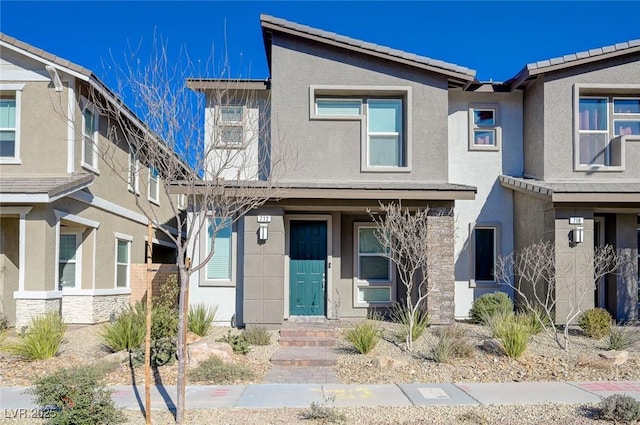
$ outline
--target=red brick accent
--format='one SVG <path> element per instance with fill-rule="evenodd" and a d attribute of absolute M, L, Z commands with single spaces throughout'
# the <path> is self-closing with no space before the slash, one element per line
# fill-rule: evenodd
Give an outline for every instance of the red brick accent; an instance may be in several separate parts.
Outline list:
<path fill-rule="evenodd" d="M 147 277 L 147 264 L 131 264 L 130 286 L 132 291 L 131 296 L 131 304 L 134 305 L 137 301 L 141 301 L 146 297 Z M 170 264 L 152 264 L 151 272 L 153 276 L 152 281 L 152 294 L 155 295 L 159 294 L 160 286 L 164 284 L 170 276 L 178 276 L 178 269 L 176 265 Z"/>

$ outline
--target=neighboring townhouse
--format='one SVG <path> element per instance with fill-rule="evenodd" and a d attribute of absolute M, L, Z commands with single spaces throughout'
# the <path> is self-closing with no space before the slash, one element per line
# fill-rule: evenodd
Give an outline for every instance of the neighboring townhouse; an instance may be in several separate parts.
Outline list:
<path fill-rule="evenodd" d="M 220 149 L 247 149 L 245 156 L 260 164 L 260 149 L 294 148 L 298 162 L 272 183 L 280 189 L 264 207 L 251 212 L 216 236 L 214 257 L 190 282 L 191 300 L 218 305 L 218 321 L 276 326 L 293 316 L 319 316 L 331 319 L 365 317 L 372 309 L 387 307 L 405 295 L 390 263 L 380 253 L 369 211 L 375 211 L 379 202 L 401 202 L 402 206 L 452 212 L 447 216 L 431 216 L 430 269 L 435 280 L 427 306 L 435 324 L 468 317 L 474 299 L 485 293 L 501 290 L 513 295 L 513 291 L 496 281 L 497 258 L 540 240 L 554 241 L 561 275 L 559 279 L 557 317 L 561 323 L 568 305 L 568 288 L 587 284 L 593 270 L 577 265 L 601 244 L 612 244 L 621 255 L 634 259 L 619 274 L 608 276 L 595 295 L 584 298 L 582 308 L 605 306 L 617 319 L 635 318 L 637 298 L 638 218 L 640 211 L 640 66 L 637 41 L 530 65 L 504 84 L 477 82 L 473 70 L 263 15 L 261 23 L 270 75 L 269 80 L 189 80 L 189 87 L 207 96 L 206 133 L 223 135 Z M 219 98 L 220 89 L 231 89 L 258 101 L 250 103 Z M 270 137 L 256 146 L 246 141 L 265 126 Z M 210 253 L 211 242 L 199 240 L 199 259 Z M 224 177 L 239 180 L 238 168 Z"/>
<path fill-rule="evenodd" d="M 506 170 L 499 177 L 501 186 L 513 192 L 514 206 L 514 239 L 516 250 L 541 238 L 555 244 L 559 276 L 557 284 L 562 290 L 558 293 L 557 320 L 564 320 L 571 298 L 568 289 L 575 288 L 582 292 L 592 284 L 592 271 L 581 267 L 582 259 L 597 247 L 609 243 L 628 262 L 617 274 L 608 276 L 598 284 L 595 293 L 588 288 L 582 309 L 595 306 L 605 308 L 618 320 L 630 320 L 638 317 L 638 250 L 640 236 L 640 39 L 526 65 L 514 78 L 505 83 L 511 90 L 523 92 L 523 174 Z"/>
<path fill-rule="evenodd" d="M 108 137 L 112 117 L 100 114 L 104 109 L 92 102 L 97 98 L 116 106 L 131 119 L 132 128 L 146 132 L 145 126 L 113 97 L 112 93 L 91 71 L 4 34 L 0 36 L 0 313 L 19 328 L 27 324 L 34 314 L 59 310 L 67 323 L 96 323 L 108 320 L 130 302 L 132 266 L 146 261 L 147 218 L 136 208 L 134 190 L 143 202 L 150 201 L 161 219 L 170 228 L 175 225 L 171 220 L 176 200 L 166 195 L 163 183 L 155 169 L 143 170 L 126 144 L 117 144 Z M 153 259 L 155 263 L 175 263 L 175 247 L 165 235 L 156 229 L 153 241 Z M 109 151 L 108 164 L 101 152 Z"/>

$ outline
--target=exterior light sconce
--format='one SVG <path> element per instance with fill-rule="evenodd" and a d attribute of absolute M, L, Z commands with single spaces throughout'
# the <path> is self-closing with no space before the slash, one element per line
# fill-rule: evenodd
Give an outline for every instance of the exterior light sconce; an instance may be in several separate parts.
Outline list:
<path fill-rule="evenodd" d="M 268 225 L 266 224 L 260 224 L 259 227 L 259 239 L 262 241 L 266 241 L 268 238 Z"/>
<path fill-rule="evenodd" d="M 584 242 L 584 228 L 582 227 L 577 227 L 573 229 L 572 234 L 572 241 L 574 244 L 578 244 Z"/>

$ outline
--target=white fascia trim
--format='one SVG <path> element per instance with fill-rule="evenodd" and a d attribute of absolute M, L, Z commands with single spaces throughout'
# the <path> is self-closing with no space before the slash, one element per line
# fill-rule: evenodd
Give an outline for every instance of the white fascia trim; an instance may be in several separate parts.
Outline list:
<path fill-rule="evenodd" d="M 99 228 L 100 224 L 99 222 L 85 218 L 59 210 L 54 210 L 54 213 L 57 219 L 59 220 L 63 219 L 83 226 L 95 228 L 95 229 Z"/>
<path fill-rule="evenodd" d="M 133 236 L 117 232 L 114 231 L 113 233 L 115 238 L 126 241 L 131 242 L 134 240 Z"/>
<path fill-rule="evenodd" d="M 128 209 L 102 198 L 94 196 L 86 192 L 79 191 L 68 196 L 70 198 L 95 207 L 111 213 L 128 219 L 143 225 L 147 225 L 149 220 L 144 215 Z M 174 235 L 178 235 L 178 231 L 176 228 L 169 226 L 162 226 Z"/>
<path fill-rule="evenodd" d="M 155 244 L 171 248 L 177 248 L 177 245 L 174 243 L 161 240 L 160 240 L 156 238 L 152 238 L 152 243 Z M 147 243 L 148 241 L 148 237 L 146 236 L 145 235 L 144 239 Z"/>
<path fill-rule="evenodd" d="M 100 289 L 85 289 L 65 288 L 62 292 L 63 297 L 72 296 L 104 296 L 127 295 L 131 295 L 131 288 Z"/>
<path fill-rule="evenodd" d="M 63 292 L 58 290 L 56 291 L 31 291 L 24 290 L 20 291 L 14 291 L 14 299 L 39 299 L 43 300 L 50 299 L 59 299 L 63 297 Z"/>
<path fill-rule="evenodd" d="M 3 206 L 0 210 L 0 215 L 4 216 L 5 215 L 25 215 L 29 213 L 33 207 L 23 207 L 19 206 L 11 207 Z"/>
<path fill-rule="evenodd" d="M 8 84 L 2 83 L 4 84 L 0 84 L 0 90 L 7 91 L 21 91 L 25 88 L 25 84 Z"/>
<path fill-rule="evenodd" d="M 49 203 L 51 198 L 46 194 L 35 194 L 13 193 L 6 193 L 4 194 L 0 194 L 0 202 L 3 203 Z"/>
<path fill-rule="evenodd" d="M 75 83 L 73 79 L 67 82 L 68 92 L 67 124 L 67 172 L 70 174 L 75 171 L 75 106 L 76 102 L 75 89 Z"/>
<path fill-rule="evenodd" d="M 0 41 L 0 46 L 7 49 L 18 52 L 23 55 L 47 65 L 67 73 L 83 80 L 84 81 L 88 81 L 89 77 L 82 74 L 76 72 L 68 68 L 61 66 L 50 61 L 46 60 L 41 56 L 31 53 L 28 51 L 5 42 Z"/>

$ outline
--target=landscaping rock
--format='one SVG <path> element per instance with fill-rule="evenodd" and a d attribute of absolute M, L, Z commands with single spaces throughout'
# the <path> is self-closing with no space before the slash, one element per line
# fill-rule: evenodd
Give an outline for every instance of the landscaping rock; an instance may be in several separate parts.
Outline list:
<path fill-rule="evenodd" d="M 202 337 L 192 332 L 188 332 L 186 338 L 186 344 L 191 344 L 199 341 L 203 338 Z"/>
<path fill-rule="evenodd" d="M 203 361 L 213 356 L 219 357 L 223 362 L 228 363 L 233 362 L 233 349 L 229 343 L 212 342 L 204 340 L 201 340 L 188 345 L 188 367 L 195 368 Z"/>
<path fill-rule="evenodd" d="M 118 363 L 122 363 L 129 360 L 129 352 L 125 350 L 117 352 L 111 353 L 105 356 L 104 359 L 105 362 L 117 361 Z"/>
<path fill-rule="evenodd" d="M 622 365 L 628 360 L 629 356 L 627 351 L 618 351 L 612 350 L 602 353 L 600 353 L 599 356 L 614 365 Z"/>
<path fill-rule="evenodd" d="M 408 366 L 408 362 L 400 359 L 386 356 L 379 356 L 373 359 L 373 365 L 378 368 L 395 369 L 402 368 Z"/>
<path fill-rule="evenodd" d="M 500 343 L 497 339 L 493 338 L 491 339 L 487 339 L 483 341 L 482 347 L 487 353 L 494 354 L 503 354 L 504 352 Z"/>

